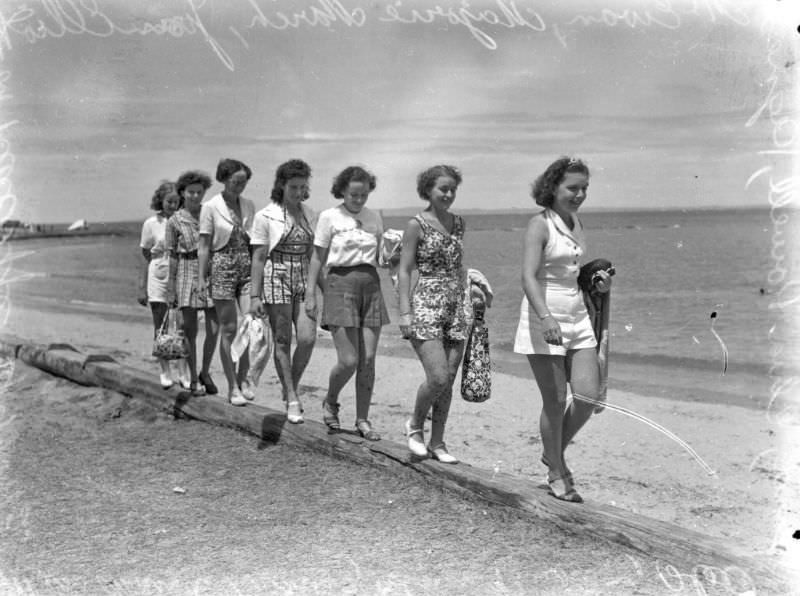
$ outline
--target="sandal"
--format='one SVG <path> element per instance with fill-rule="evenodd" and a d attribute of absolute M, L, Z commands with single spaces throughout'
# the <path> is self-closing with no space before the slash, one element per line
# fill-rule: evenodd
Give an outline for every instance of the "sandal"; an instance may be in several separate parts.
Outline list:
<path fill-rule="evenodd" d="M 290 423 L 295 424 L 299 424 L 304 422 L 304 417 L 303 419 L 301 405 L 299 401 L 292 401 L 287 403 L 287 419 Z"/>
<path fill-rule="evenodd" d="M 197 382 L 191 382 L 190 385 L 189 390 L 192 396 L 201 396 L 207 394 L 202 384 L 199 385 Z"/>
<path fill-rule="evenodd" d="M 415 455 L 419 457 L 427 457 L 428 451 L 424 443 L 423 428 L 413 429 L 411 425 L 411 421 L 410 419 L 405 422 L 405 434 L 408 439 L 408 446 L 410 451 Z M 413 438 L 418 434 L 420 438 Z"/>
<path fill-rule="evenodd" d="M 460 463 L 458 459 L 450 454 L 447 449 L 445 443 L 442 443 L 435 447 L 428 447 L 428 452 L 431 457 L 442 463 L 451 464 L 455 464 Z"/>
<path fill-rule="evenodd" d="M 338 415 L 340 407 L 339 403 L 331 403 L 324 399 L 322 404 L 323 410 L 323 421 L 330 430 L 340 430 L 340 421 Z"/>
<path fill-rule="evenodd" d="M 540 459 L 541 463 L 548 468 L 548 472 L 546 478 L 549 478 L 549 470 L 551 467 L 545 455 L 543 454 Z M 573 476 L 572 471 L 567 468 L 565 463 L 565 473 L 566 471 L 565 477 L 571 482 L 573 482 Z M 547 479 L 546 482 L 550 482 Z"/>
<path fill-rule="evenodd" d="M 381 437 L 377 432 L 373 430 L 370 422 L 366 419 L 360 419 L 356 421 L 356 428 L 362 437 L 370 441 L 377 441 L 381 439 Z"/>
<path fill-rule="evenodd" d="M 548 474 L 547 480 L 551 495 L 560 500 L 576 503 L 582 503 L 583 499 L 575 489 L 571 480 L 566 477 L 550 478 Z"/>

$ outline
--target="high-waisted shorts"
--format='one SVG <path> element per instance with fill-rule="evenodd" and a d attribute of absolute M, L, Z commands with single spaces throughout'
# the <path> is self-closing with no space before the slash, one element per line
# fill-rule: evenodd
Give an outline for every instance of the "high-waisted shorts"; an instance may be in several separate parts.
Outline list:
<path fill-rule="evenodd" d="M 583 299 L 583 295 L 573 280 L 571 285 L 548 282 L 541 282 L 545 295 L 545 300 L 550 312 L 561 328 L 562 345 L 548 344 L 544 339 L 542 322 L 530 306 L 527 298 L 523 297 L 520 312 L 520 317 L 514 343 L 514 352 L 524 354 L 566 355 L 567 351 L 597 347 L 595 336 Z"/>
<path fill-rule="evenodd" d="M 211 274 L 211 297 L 216 300 L 233 300 L 243 295 L 249 295 L 250 287 L 250 272 L 251 264 L 249 252 L 246 247 L 231 249 L 224 248 L 212 253 Z"/>
<path fill-rule="evenodd" d="M 263 278 L 263 291 L 264 301 L 268 304 L 292 304 L 296 301 L 304 301 L 306 297 L 309 260 L 305 254 L 301 255 L 285 254 L 274 251 L 265 263 Z"/>
<path fill-rule="evenodd" d="M 326 280 L 321 326 L 325 328 L 336 327 L 362 327 L 375 328 L 388 324 L 390 321 L 381 290 L 380 278 L 376 269 L 370 265 L 360 265 L 352 267 L 330 267 Z"/>

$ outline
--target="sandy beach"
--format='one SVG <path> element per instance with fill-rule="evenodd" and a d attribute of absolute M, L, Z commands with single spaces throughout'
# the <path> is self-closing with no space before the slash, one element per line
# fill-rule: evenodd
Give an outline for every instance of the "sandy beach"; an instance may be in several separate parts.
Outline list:
<path fill-rule="evenodd" d="M 616 371 L 625 390 L 616 389 L 613 362 L 608 401 L 653 420 L 687 442 L 716 474 L 710 476 L 684 448 L 642 422 L 610 410 L 594 417 L 566 453 L 582 495 L 588 500 L 606 503 L 729 541 L 731 547 L 745 554 L 765 555 L 784 564 L 799 559 L 790 521 L 798 519 L 798 469 L 788 469 L 788 437 L 780 422 L 771 419 L 763 405 L 770 389 L 766 381 L 732 373 L 710 383 L 712 389 L 703 391 L 699 373 L 627 366 Z M 541 450 L 538 428 L 539 396 L 531 377 L 523 375 L 524 369 L 506 364 L 518 374 L 495 372 L 491 400 L 475 405 L 454 396 L 446 437 L 451 452 L 472 465 L 536 479 L 546 472 L 539 462 Z M 156 365 L 150 354 L 148 312 L 132 308 L 128 317 L 100 318 L 88 308 L 72 308 L 69 312 L 14 305 L 4 331 L 40 343 L 69 343 L 88 353 L 105 353 L 130 366 L 156 372 Z M 403 442 L 402 426 L 412 406 L 414 393 L 422 371 L 409 345 L 388 338 L 381 341 L 371 419 L 376 429 L 390 441 Z M 321 420 L 321 403 L 335 355 L 327 332 L 319 331 L 318 344 L 301 386 L 307 418 Z M 258 387 L 256 403 L 281 410 L 279 383 L 272 364 L 266 370 Z M 343 424 L 354 418 L 354 396 L 349 385 L 341 396 Z M 211 372 L 221 386 L 224 377 L 217 362 Z M 731 401 L 748 406 L 719 403 L 719 394 L 732 395 Z"/>

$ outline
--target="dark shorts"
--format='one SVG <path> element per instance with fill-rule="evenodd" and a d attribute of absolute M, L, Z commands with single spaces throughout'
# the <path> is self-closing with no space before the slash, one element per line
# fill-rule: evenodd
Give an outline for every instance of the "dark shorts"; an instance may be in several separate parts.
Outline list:
<path fill-rule="evenodd" d="M 250 287 L 250 253 L 246 249 L 224 249 L 212 253 L 211 274 L 211 297 L 216 300 L 234 300 L 244 295 L 249 295 Z"/>
<path fill-rule="evenodd" d="M 326 281 L 321 325 L 325 328 L 333 327 L 378 328 L 390 322 L 381 291 L 380 279 L 377 270 L 368 264 L 352 267 L 334 267 L 329 270 Z"/>

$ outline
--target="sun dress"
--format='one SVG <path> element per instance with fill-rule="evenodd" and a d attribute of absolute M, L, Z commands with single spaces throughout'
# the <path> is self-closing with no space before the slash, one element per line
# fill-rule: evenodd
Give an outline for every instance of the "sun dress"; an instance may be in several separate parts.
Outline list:
<path fill-rule="evenodd" d="M 452 233 L 447 234 L 432 226 L 420 213 L 414 217 L 421 226 L 422 233 L 417 244 L 415 259 L 419 277 L 411 298 L 413 320 L 408 338 L 422 340 L 443 339 L 452 342 L 466 341 L 469 331 L 469 314 L 465 302 L 466 275 L 462 266 L 463 250 L 464 220 L 455 214 Z"/>

